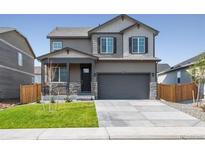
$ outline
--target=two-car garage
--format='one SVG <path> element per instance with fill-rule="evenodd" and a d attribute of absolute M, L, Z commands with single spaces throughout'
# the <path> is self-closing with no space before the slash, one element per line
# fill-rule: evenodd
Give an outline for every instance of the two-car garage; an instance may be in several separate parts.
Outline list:
<path fill-rule="evenodd" d="M 144 74 L 120 73 L 101 73 L 103 74 L 98 74 L 98 98 L 101 99 L 149 99 L 149 88 L 150 78 L 150 74 Z"/>

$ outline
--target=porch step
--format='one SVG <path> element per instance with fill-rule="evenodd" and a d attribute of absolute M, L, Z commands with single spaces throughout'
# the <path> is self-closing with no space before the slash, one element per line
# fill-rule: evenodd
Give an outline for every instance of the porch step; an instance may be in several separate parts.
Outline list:
<path fill-rule="evenodd" d="M 93 100 L 95 97 L 91 95 L 86 94 L 80 95 L 82 94 L 78 95 L 72 95 L 68 97 L 71 98 L 73 100 Z M 44 96 L 42 96 L 42 101 L 49 101 L 50 99 L 50 97 L 54 99 L 55 100 L 64 101 L 65 100 L 67 96 L 65 95 L 58 95 L 60 96 L 53 95 L 55 96 L 51 95 L 53 96 L 46 95 Z"/>

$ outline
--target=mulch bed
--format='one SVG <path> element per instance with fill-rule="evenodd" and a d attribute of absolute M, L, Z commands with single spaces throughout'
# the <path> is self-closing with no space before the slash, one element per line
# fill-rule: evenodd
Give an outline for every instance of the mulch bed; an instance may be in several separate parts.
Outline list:
<path fill-rule="evenodd" d="M 11 104 L 5 103 L 0 102 L 0 109 L 3 109 L 15 106 L 15 104 Z"/>
<path fill-rule="evenodd" d="M 0 103 L 0 109 L 4 109 L 16 106 L 18 103 L 19 105 L 19 101 L 17 100 L 1 100 Z"/>

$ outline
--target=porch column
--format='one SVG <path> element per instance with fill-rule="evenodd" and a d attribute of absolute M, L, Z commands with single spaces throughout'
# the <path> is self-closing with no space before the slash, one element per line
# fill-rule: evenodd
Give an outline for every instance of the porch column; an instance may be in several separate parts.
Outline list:
<path fill-rule="evenodd" d="M 45 67 L 44 63 L 41 63 L 41 83 L 44 84 L 45 82 Z"/>
<path fill-rule="evenodd" d="M 43 62 L 41 62 L 41 91 L 42 95 L 44 95 L 44 91 L 45 77 L 45 66 Z"/>
<path fill-rule="evenodd" d="M 91 73 L 91 81 L 94 82 L 96 81 L 96 77 L 95 68 L 95 62 L 92 62 L 91 71 L 92 75 Z"/>
<path fill-rule="evenodd" d="M 97 79 L 96 75 L 95 68 L 96 61 L 94 61 L 93 63 L 92 61 L 91 72 L 91 90 L 92 94 L 95 98 L 96 100 L 98 96 L 97 97 L 98 92 L 97 89 L 98 89 L 97 85 L 97 81 L 96 77 Z"/>
<path fill-rule="evenodd" d="M 70 63 L 67 63 L 67 94 L 69 94 L 69 90 L 70 76 Z"/>

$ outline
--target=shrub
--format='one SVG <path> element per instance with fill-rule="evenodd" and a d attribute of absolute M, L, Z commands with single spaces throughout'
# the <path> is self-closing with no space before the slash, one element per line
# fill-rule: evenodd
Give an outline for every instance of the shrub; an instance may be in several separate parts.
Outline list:
<path fill-rule="evenodd" d="M 41 103 L 41 99 L 38 97 L 36 101 L 36 103 L 40 103 L 39 104 Z"/>
<path fill-rule="evenodd" d="M 205 104 L 202 104 L 200 107 L 203 111 L 204 113 L 205 111 Z"/>
<path fill-rule="evenodd" d="M 64 99 L 66 103 L 68 103 L 72 102 L 72 99 L 68 96 L 67 95 L 65 99 Z"/>
<path fill-rule="evenodd" d="M 52 103 L 56 103 L 53 97 L 52 97 L 50 102 Z"/>

